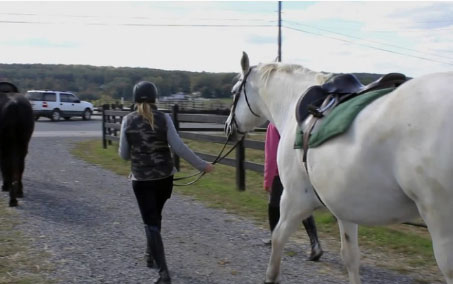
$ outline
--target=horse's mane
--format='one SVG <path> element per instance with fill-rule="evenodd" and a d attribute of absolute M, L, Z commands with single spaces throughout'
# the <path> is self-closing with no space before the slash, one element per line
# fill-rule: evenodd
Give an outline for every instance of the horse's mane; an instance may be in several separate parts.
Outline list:
<path fill-rule="evenodd" d="M 270 63 L 266 64 L 259 64 L 257 67 L 261 79 L 266 86 L 270 78 L 274 73 L 279 72 L 284 72 L 290 74 L 295 73 L 299 73 L 305 75 L 314 75 L 318 84 L 323 84 L 333 75 L 329 73 L 317 72 L 313 71 L 300 65 L 294 64 Z"/>

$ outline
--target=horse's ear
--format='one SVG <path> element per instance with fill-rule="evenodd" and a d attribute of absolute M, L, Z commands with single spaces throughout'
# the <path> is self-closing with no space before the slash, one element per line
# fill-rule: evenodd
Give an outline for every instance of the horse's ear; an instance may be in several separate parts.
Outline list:
<path fill-rule="evenodd" d="M 241 63 L 242 71 L 244 74 L 248 72 L 250 68 L 249 60 L 248 56 L 246 52 L 243 52 L 242 58 L 241 59 Z"/>

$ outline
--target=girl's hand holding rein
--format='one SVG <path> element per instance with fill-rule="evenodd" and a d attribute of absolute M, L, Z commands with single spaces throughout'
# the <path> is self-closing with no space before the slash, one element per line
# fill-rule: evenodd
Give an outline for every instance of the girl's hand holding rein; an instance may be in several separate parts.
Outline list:
<path fill-rule="evenodd" d="M 204 170 L 204 172 L 209 173 L 213 171 L 215 167 L 214 166 L 213 164 L 209 163 L 208 163 Z"/>

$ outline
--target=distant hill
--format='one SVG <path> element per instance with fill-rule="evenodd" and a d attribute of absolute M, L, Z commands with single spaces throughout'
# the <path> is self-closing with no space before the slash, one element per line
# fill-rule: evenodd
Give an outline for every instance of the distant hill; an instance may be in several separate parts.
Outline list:
<path fill-rule="evenodd" d="M 132 85 L 141 80 L 148 80 L 156 83 L 161 96 L 167 96 L 180 92 L 189 93 L 199 92 L 204 98 L 226 98 L 231 96 L 231 89 L 235 80 L 236 73 L 214 73 L 204 72 L 170 71 L 146 68 L 129 68 L 99 67 L 84 65 L 59 65 L 37 64 L 0 64 L 0 80 L 7 80 L 17 85 L 22 92 L 31 89 L 65 90 L 76 92 L 81 99 L 94 101 L 109 102 L 117 101 L 123 97 L 128 102 L 132 97 Z M 365 84 L 377 78 L 380 74 L 356 73 L 360 80 Z"/>
<path fill-rule="evenodd" d="M 144 68 L 127 68 L 99 67 L 84 65 L 58 65 L 36 64 L 0 64 L 0 80 L 7 80 L 17 85 L 22 92 L 31 89 L 63 90 L 76 92 L 82 99 L 91 100 L 105 99 L 118 100 L 122 97 L 126 100 L 132 100 L 132 85 L 141 80 L 148 80 L 156 83 L 161 96 L 168 96 L 175 93 L 182 92 L 187 93 L 200 92 L 201 96 L 207 98 L 216 98 L 229 97 L 236 73 L 219 73 L 176 71 L 172 71 Z"/>

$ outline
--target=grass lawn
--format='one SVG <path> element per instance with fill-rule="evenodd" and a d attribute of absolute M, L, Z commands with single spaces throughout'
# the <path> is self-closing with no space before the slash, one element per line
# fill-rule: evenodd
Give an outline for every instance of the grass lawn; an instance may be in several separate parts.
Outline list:
<path fill-rule="evenodd" d="M 442 279 L 434 259 L 431 241 L 426 229 L 413 227 L 406 225 L 396 225 L 384 227 L 377 227 L 359 226 L 359 240 L 361 248 L 364 253 L 362 257 L 366 262 L 368 253 L 383 254 L 387 258 L 383 261 L 370 261 L 374 264 L 404 272 L 416 270 L 415 268 L 423 270 L 424 275 L 430 275 L 420 279 L 420 283 L 428 283 L 427 279 L 433 280 Z M 267 227 L 267 195 L 262 188 L 262 174 L 250 171 L 246 171 L 246 191 L 241 192 L 235 189 L 235 168 L 221 165 L 217 165 L 213 173 L 207 174 L 198 182 L 191 186 L 175 187 L 174 190 L 178 193 L 191 196 L 210 207 L 221 208 L 233 213 L 253 219 L 260 225 Z M 117 154 L 117 145 L 113 144 L 106 149 L 102 149 L 101 140 L 92 140 L 75 144 L 72 153 L 85 161 L 106 168 L 126 177 L 129 173 L 129 163 L 120 159 Z M 319 210 L 314 213 L 321 241 L 326 238 L 335 239 L 335 246 L 339 248 L 339 237 L 338 228 L 334 219 L 330 213 L 325 210 Z M 196 151 L 216 155 L 220 149 L 222 145 L 186 140 L 186 144 Z M 263 164 L 263 151 L 246 149 L 246 160 Z M 197 171 L 181 160 L 181 172 L 175 176 L 186 176 Z M 264 139 L 262 135 L 253 136 L 253 139 L 260 140 Z"/>

